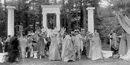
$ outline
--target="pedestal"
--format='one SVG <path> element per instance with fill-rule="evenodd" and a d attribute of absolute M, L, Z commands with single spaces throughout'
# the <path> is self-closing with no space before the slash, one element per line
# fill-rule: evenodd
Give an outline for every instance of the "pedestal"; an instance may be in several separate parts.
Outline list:
<path fill-rule="evenodd" d="M 9 35 L 13 36 L 14 34 L 14 11 L 15 7 L 13 6 L 7 6 L 8 12 L 8 16 L 7 29 L 7 35 Z"/>
<path fill-rule="evenodd" d="M 94 11 L 95 7 L 89 7 L 87 8 L 88 12 L 88 30 L 90 33 L 94 33 Z"/>

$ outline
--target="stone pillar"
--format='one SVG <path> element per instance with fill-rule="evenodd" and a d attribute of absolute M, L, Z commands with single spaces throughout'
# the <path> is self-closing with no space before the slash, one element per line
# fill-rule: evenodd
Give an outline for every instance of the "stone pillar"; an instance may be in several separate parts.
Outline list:
<path fill-rule="evenodd" d="M 7 35 L 9 35 L 13 36 L 14 34 L 14 11 L 15 7 L 13 6 L 7 6 L 8 12 L 8 16 L 7 29 Z"/>
<path fill-rule="evenodd" d="M 47 28 L 47 13 L 43 13 L 43 23 L 42 23 L 44 28 Z"/>
<path fill-rule="evenodd" d="M 57 30 L 60 30 L 60 13 L 56 13 L 56 24 Z"/>
<path fill-rule="evenodd" d="M 88 30 L 90 33 L 94 33 L 94 11 L 95 7 L 89 7 L 87 8 L 88 12 Z"/>

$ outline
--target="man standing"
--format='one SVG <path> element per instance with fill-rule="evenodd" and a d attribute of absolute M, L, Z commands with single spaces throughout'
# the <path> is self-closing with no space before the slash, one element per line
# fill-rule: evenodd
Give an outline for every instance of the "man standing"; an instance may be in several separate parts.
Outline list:
<path fill-rule="evenodd" d="M 81 59 L 81 53 L 83 50 L 83 40 L 81 34 L 79 34 L 79 30 L 75 30 L 75 35 L 76 33 L 75 40 L 76 51 L 78 55 L 78 59 Z"/>

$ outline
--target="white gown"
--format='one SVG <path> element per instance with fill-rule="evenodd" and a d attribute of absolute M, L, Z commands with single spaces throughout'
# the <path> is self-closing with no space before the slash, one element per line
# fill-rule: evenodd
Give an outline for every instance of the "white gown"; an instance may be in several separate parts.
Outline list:
<path fill-rule="evenodd" d="M 122 59 L 125 60 L 130 60 L 130 48 L 127 53 L 123 56 L 119 57 Z"/>

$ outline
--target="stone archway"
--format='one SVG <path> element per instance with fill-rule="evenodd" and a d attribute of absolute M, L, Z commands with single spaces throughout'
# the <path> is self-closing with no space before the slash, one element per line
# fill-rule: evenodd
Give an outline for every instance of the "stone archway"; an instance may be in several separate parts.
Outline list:
<path fill-rule="evenodd" d="M 60 11 L 61 5 L 41 5 L 42 9 L 43 20 L 42 23 L 43 27 L 48 28 L 47 25 L 47 14 L 50 13 L 55 13 L 56 15 L 56 26 L 57 30 L 60 30 Z"/>

